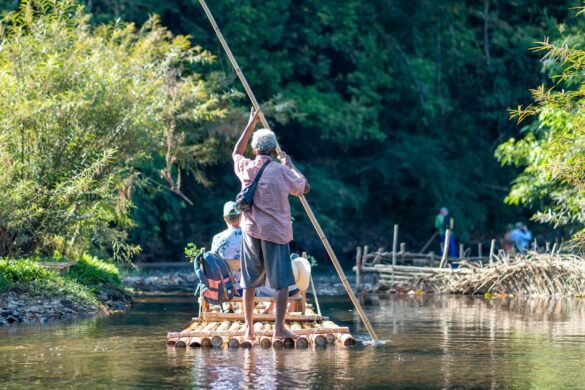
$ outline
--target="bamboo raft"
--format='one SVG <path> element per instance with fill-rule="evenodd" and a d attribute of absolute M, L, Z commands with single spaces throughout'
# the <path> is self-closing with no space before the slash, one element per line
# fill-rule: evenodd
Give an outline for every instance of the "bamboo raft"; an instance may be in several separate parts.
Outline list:
<path fill-rule="evenodd" d="M 269 298 L 257 298 L 254 319 L 255 340 L 248 340 L 244 338 L 245 331 L 244 318 L 241 308 L 237 308 L 233 313 L 221 313 L 219 307 L 206 308 L 199 317 L 193 318 L 191 324 L 181 332 L 168 332 L 167 337 L 167 346 L 177 348 L 226 348 L 230 349 L 259 347 L 264 348 L 287 348 L 306 349 L 310 347 L 322 348 L 335 344 L 346 346 L 351 346 L 357 344 L 351 334 L 348 327 L 342 327 L 324 317 L 319 316 L 314 312 L 311 304 L 307 304 L 303 296 L 296 299 L 290 299 L 300 301 L 304 311 L 287 313 L 285 327 L 295 335 L 296 339 L 273 339 L 274 323 L 274 314 L 264 314 L 273 299 Z M 234 302 L 235 306 L 240 302 Z M 236 300 L 241 302 L 241 298 Z"/>

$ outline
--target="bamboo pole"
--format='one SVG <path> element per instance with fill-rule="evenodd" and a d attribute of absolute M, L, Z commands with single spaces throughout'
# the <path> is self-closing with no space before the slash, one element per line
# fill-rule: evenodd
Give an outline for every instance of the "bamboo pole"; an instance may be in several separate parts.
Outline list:
<path fill-rule="evenodd" d="M 325 337 L 328 344 L 335 344 L 337 338 L 335 334 L 326 334 Z"/>
<path fill-rule="evenodd" d="M 367 260 L 369 253 L 369 245 L 364 245 L 363 250 L 362 257 L 360 263 L 360 267 L 361 268 L 366 264 L 367 264 Z M 359 282 L 359 286 L 357 291 L 359 292 L 364 289 L 364 275 L 361 271 L 362 270 L 360 269 L 360 275 L 358 282 Z"/>
<path fill-rule="evenodd" d="M 242 336 L 240 336 L 239 339 L 239 347 L 242 348 L 247 349 L 252 348 L 253 344 L 252 345 L 252 340 L 250 340 Z"/>
<path fill-rule="evenodd" d="M 343 346 L 352 346 L 356 344 L 356 342 L 354 338 L 350 335 L 346 334 L 338 334 L 337 337 Z"/>
<path fill-rule="evenodd" d="M 211 339 L 208 337 L 202 337 L 201 340 L 200 346 L 203 347 L 211 347 L 212 345 Z"/>
<path fill-rule="evenodd" d="M 362 257 L 361 253 L 362 253 L 361 247 L 358 246 L 356 250 L 356 289 L 359 293 L 361 286 L 360 287 L 361 274 L 361 267 Z"/>
<path fill-rule="evenodd" d="M 443 252 L 442 258 L 440 263 L 439 268 L 443 268 L 446 266 L 448 257 L 449 244 L 450 234 L 450 230 L 446 228 L 445 232 L 445 236 Z"/>
<path fill-rule="evenodd" d="M 460 244 L 459 247 L 459 258 L 461 261 L 464 257 L 464 244 Z"/>
<path fill-rule="evenodd" d="M 223 338 L 220 336 L 214 335 L 211 339 L 211 343 L 213 347 L 218 348 L 219 348 L 222 346 L 223 342 Z"/>
<path fill-rule="evenodd" d="M 431 237 L 425 244 L 421 250 L 418 252 L 420 253 L 424 252 L 431 244 L 435 238 L 438 234 L 438 231 L 435 231 L 433 235 Z"/>
<path fill-rule="evenodd" d="M 186 337 L 183 337 L 178 340 L 175 345 L 176 348 L 186 348 L 190 341 L 190 338 Z"/>
<path fill-rule="evenodd" d="M 279 349 L 283 348 L 284 344 L 282 339 L 275 338 L 272 340 L 272 344 L 273 348 L 278 349 Z"/>
<path fill-rule="evenodd" d="M 373 340 L 378 339 L 374 330 L 370 322 L 362 308 L 349 283 L 334 252 L 304 196 L 300 194 L 299 198 L 305 210 L 334 265 L 347 292 L 359 315 Z M 232 65 L 256 111 L 258 111 L 261 122 L 266 129 L 271 129 L 248 83 L 234 57 L 205 1 L 206 0 L 199 0 L 214 30 Z M 280 152 L 280 148 L 277 145 L 277 152 Z"/>
<path fill-rule="evenodd" d="M 260 346 L 265 349 L 267 349 L 271 347 L 272 345 L 272 341 L 271 337 L 266 336 L 262 336 L 260 340 Z"/>
<path fill-rule="evenodd" d="M 166 343 L 168 347 L 169 346 L 175 346 L 178 340 L 178 338 L 168 338 Z"/>
<path fill-rule="evenodd" d="M 493 266 L 493 259 L 495 250 L 495 246 L 496 240 L 494 239 L 492 239 L 490 244 L 489 261 L 489 265 L 492 266 Z"/>
<path fill-rule="evenodd" d="M 295 342 L 293 338 L 285 338 L 283 344 L 284 348 L 294 348 L 295 346 Z"/>
<path fill-rule="evenodd" d="M 240 345 L 238 338 L 235 336 L 234 336 L 230 338 L 228 342 L 228 348 L 232 348 L 235 349 L 239 348 L 239 343 Z"/>
<path fill-rule="evenodd" d="M 326 337 L 324 335 L 320 334 L 314 334 L 309 336 L 311 337 L 311 338 L 316 347 L 325 347 L 327 343 Z"/>
<path fill-rule="evenodd" d="M 393 235 L 392 254 L 392 267 L 394 268 L 396 265 L 396 253 L 397 249 L 398 233 L 398 228 L 399 230 L 398 224 L 395 224 L 394 227 Z M 392 283 L 394 284 L 394 279 L 393 277 Z"/>

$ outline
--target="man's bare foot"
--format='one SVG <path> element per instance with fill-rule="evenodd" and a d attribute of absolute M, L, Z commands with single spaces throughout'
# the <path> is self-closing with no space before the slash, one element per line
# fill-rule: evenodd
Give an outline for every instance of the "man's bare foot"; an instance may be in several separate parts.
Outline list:
<path fill-rule="evenodd" d="M 246 324 L 245 327 L 245 329 L 244 338 L 248 340 L 255 340 L 255 335 L 253 326 L 251 327 Z"/>
<path fill-rule="evenodd" d="M 291 332 L 285 329 L 283 330 L 275 330 L 273 336 L 273 338 L 278 339 L 285 339 L 290 338 L 294 339 L 296 336 Z"/>

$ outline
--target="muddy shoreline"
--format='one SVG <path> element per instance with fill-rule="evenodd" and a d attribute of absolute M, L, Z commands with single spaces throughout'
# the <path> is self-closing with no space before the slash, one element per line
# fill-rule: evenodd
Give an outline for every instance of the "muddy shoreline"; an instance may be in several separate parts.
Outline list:
<path fill-rule="evenodd" d="M 98 315 L 107 315 L 128 310 L 132 304 L 130 295 L 120 290 L 102 291 L 96 295 L 97 301 L 94 305 L 69 296 L 50 296 L 46 294 L 36 294 L 25 290 L 13 289 L 0 295 L 0 327 L 24 324 L 46 323 L 61 320 L 69 320 L 82 317 L 90 317 Z"/>

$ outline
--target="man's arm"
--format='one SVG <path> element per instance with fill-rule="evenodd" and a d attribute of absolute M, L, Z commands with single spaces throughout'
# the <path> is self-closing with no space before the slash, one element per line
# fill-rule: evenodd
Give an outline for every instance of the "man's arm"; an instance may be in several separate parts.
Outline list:
<path fill-rule="evenodd" d="M 249 121 L 247 125 L 242 134 L 238 140 L 234 148 L 233 152 L 234 156 L 236 154 L 243 155 L 247 147 L 250 138 L 252 134 L 256 127 L 259 112 L 252 109 L 250 115 Z"/>
<path fill-rule="evenodd" d="M 292 162 L 291 158 L 284 152 L 281 151 L 281 153 L 278 157 L 283 165 L 287 166 L 292 171 L 299 176 L 304 179 L 305 186 L 304 187 L 303 194 L 307 194 L 310 190 L 310 186 L 307 179 L 306 178 L 296 167 Z"/>

